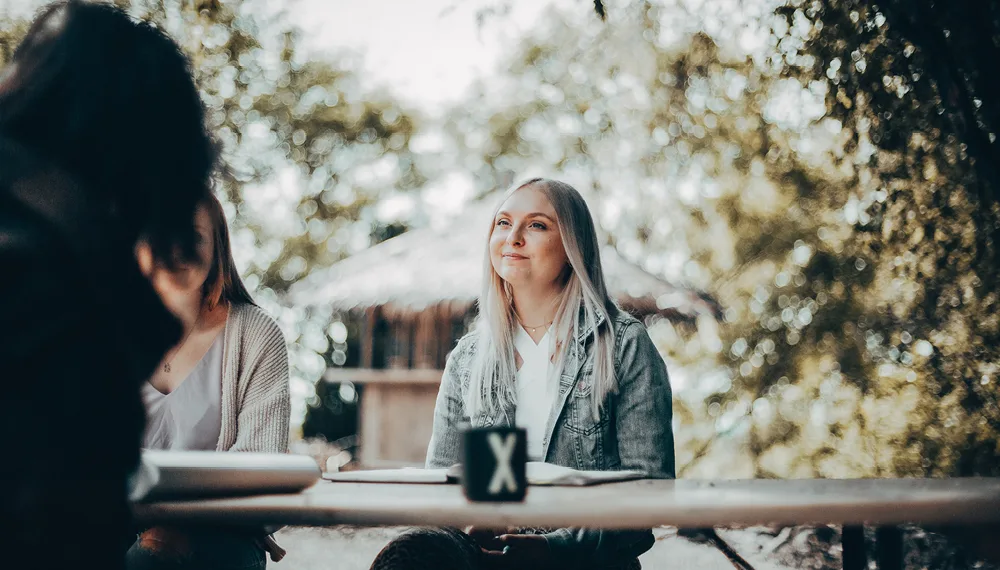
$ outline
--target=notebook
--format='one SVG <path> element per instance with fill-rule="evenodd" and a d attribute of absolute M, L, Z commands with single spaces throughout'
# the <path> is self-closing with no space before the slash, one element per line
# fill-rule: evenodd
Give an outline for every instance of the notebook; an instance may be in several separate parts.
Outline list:
<path fill-rule="evenodd" d="M 308 456 L 283 454 L 200 451 L 163 451 L 143 450 L 140 466 L 130 482 L 129 497 L 134 502 L 147 502 L 160 500 L 284 493 L 295 493 L 312 485 L 319 480 L 321 473 L 314 459 Z"/>
<path fill-rule="evenodd" d="M 542 462 L 527 462 L 526 469 L 528 484 L 534 486 L 589 486 L 603 483 L 616 482 L 646 478 L 646 473 L 637 470 L 617 471 L 595 471 L 579 470 Z M 332 481 L 343 482 L 429 484 L 460 483 L 462 470 L 459 463 L 450 468 L 444 469 L 430 469 L 412 468 L 352 471 L 325 473 L 322 478 Z"/>

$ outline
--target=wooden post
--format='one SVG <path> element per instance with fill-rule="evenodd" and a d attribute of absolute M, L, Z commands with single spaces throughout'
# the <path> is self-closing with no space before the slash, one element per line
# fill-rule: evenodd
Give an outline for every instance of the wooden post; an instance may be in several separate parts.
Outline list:
<path fill-rule="evenodd" d="M 903 570 L 903 550 L 902 533 L 900 527 L 890 526 L 878 527 L 876 530 L 876 548 L 879 570 Z"/>
<path fill-rule="evenodd" d="M 402 334 L 401 357 L 402 357 L 403 367 L 411 369 L 414 368 L 414 342 L 416 330 L 415 324 L 417 315 L 411 312 L 407 312 L 403 314 L 400 325 Z"/>
<path fill-rule="evenodd" d="M 446 359 L 448 354 L 453 347 L 451 345 L 452 341 L 451 337 L 452 315 L 449 309 L 449 302 L 443 301 L 437 305 L 437 326 L 436 330 L 437 346 L 437 352 L 435 356 L 435 367 L 443 369 L 446 363 Z"/>
<path fill-rule="evenodd" d="M 865 548 L 864 530 L 864 526 L 852 526 L 844 525 L 842 531 L 843 566 L 843 570 L 867 570 L 868 566 Z"/>
<path fill-rule="evenodd" d="M 360 367 L 368 369 L 373 368 L 374 356 L 374 337 L 376 329 L 375 313 L 377 307 L 369 307 L 365 309 L 362 319 L 361 330 Z"/>
<path fill-rule="evenodd" d="M 411 325 L 408 313 L 396 313 L 388 322 L 388 330 L 391 343 L 391 348 L 389 356 L 387 360 L 387 368 L 401 369 L 410 368 Z"/>
<path fill-rule="evenodd" d="M 434 359 L 435 329 L 436 313 L 435 309 L 432 305 L 416 315 L 415 324 L 415 331 L 413 363 L 413 368 L 423 369 L 435 367 Z"/>
<path fill-rule="evenodd" d="M 382 443 L 383 435 L 382 430 L 384 419 L 382 391 L 379 386 L 371 387 L 365 385 L 364 394 L 360 401 L 359 426 L 359 460 L 362 465 L 370 465 L 380 459 L 382 455 Z"/>

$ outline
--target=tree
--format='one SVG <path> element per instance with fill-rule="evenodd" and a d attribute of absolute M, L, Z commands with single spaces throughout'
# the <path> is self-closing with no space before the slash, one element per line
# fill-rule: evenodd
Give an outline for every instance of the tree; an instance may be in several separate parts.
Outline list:
<path fill-rule="evenodd" d="M 414 191 L 422 186 L 421 158 L 408 146 L 420 120 L 386 93 L 365 89 L 351 58 L 313 58 L 302 52 L 297 31 L 278 15 L 263 15 L 253 3 L 236 0 L 118 0 L 118 4 L 135 16 L 154 22 L 176 39 L 189 57 L 208 112 L 208 124 L 223 144 L 229 169 L 216 190 L 227 206 L 237 258 L 244 270 L 244 277 L 259 303 L 279 320 L 290 346 L 295 414 L 301 419 L 306 399 L 337 348 L 326 333 L 329 315 L 298 307 L 282 307 L 281 295 L 292 283 L 368 245 L 373 229 L 387 223 L 376 219 L 374 205 L 381 196 Z M 27 28 L 26 22 L 0 21 L 0 65 L 5 62 Z"/>
<path fill-rule="evenodd" d="M 949 3 L 887 1 L 878 3 L 830 0 L 822 3 L 792 2 L 780 9 L 776 36 L 785 47 L 772 60 L 799 81 L 822 81 L 829 86 L 826 98 L 828 115 L 840 121 L 849 137 L 843 160 L 861 183 L 856 190 L 857 220 L 848 249 L 871 268 L 872 285 L 859 292 L 873 296 L 864 322 L 857 318 L 856 334 L 876 340 L 868 355 L 879 365 L 904 370 L 920 395 L 896 457 L 896 472 L 947 475 L 997 474 L 1000 413 L 997 403 L 997 247 L 998 129 L 1000 80 L 992 68 L 1000 49 L 997 4 L 972 0 Z"/>

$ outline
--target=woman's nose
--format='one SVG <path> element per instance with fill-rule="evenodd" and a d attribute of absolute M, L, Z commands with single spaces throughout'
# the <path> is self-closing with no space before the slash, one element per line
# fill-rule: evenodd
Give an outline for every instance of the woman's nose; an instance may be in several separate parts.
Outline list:
<path fill-rule="evenodd" d="M 523 245 L 523 229 L 519 226 L 515 226 L 510 231 L 507 236 L 507 242 L 512 245 Z"/>

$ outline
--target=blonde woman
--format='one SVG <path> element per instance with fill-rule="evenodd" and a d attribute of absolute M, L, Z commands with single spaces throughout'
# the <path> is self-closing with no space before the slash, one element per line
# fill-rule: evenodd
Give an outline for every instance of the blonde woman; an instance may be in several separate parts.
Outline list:
<path fill-rule="evenodd" d="M 654 478 L 674 478 L 671 391 L 665 365 L 641 323 L 618 308 L 607 293 L 593 219 L 583 198 L 570 184 L 535 178 L 507 192 L 491 221 L 477 324 L 449 356 L 437 401 L 426 463 L 429 468 L 448 467 L 460 461 L 460 426 L 467 422 L 474 426 L 518 425 L 527 429 L 529 459 L 585 470 L 639 469 Z M 552 530 L 528 529 L 484 530 L 425 529 L 406 532 L 383 549 L 371 568 L 420 568 L 458 569 L 503 568 L 522 570 L 533 568 L 639 568 L 637 557 L 653 545 L 652 531 L 611 531 L 570 528 Z"/>
<path fill-rule="evenodd" d="M 218 200 L 212 196 L 197 208 L 195 220 L 197 261 L 178 264 L 174 270 L 153 266 L 149 252 L 139 248 L 139 263 L 147 269 L 154 287 L 169 310 L 180 320 L 185 331 L 179 343 L 167 352 L 151 378 L 142 386 L 142 396 L 148 417 L 143 444 L 144 449 L 282 453 L 287 452 L 290 410 L 288 358 L 284 337 L 275 322 L 255 304 L 242 282 L 233 260 L 225 215 Z M 156 527 L 144 530 L 126 553 L 127 570 L 201 567 L 223 569 L 265 569 L 265 550 L 271 553 L 272 559 L 278 560 L 284 553 L 265 532 L 241 529 Z"/>

